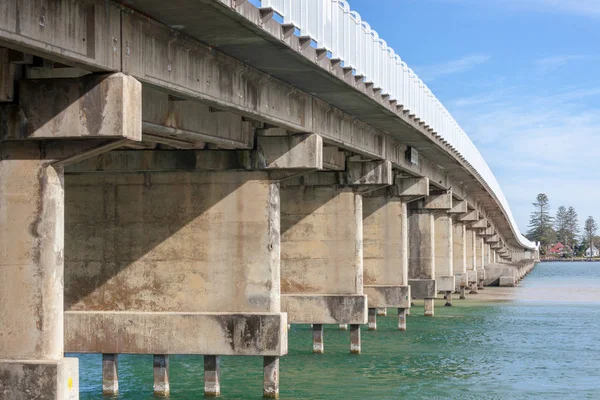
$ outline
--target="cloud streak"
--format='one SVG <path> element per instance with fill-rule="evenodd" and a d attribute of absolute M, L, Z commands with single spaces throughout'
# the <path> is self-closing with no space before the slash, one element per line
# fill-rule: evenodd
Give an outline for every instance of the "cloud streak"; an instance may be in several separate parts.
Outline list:
<path fill-rule="evenodd" d="M 461 73 L 471 70 L 477 66 L 485 63 L 489 61 L 491 57 L 489 55 L 481 54 L 472 54 L 474 55 L 469 55 L 456 60 L 453 60 L 442 63 L 427 66 L 415 68 L 415 70 L 422 79 L 427 81 L 431 81 L 442 76 L 444 76 Z"/>

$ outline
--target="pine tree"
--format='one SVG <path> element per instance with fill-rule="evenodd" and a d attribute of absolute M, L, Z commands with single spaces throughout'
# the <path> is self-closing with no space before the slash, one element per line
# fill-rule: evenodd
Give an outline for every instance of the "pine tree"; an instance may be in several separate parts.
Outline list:
<path fill-rule="evenodd" d="M 527 234 L 527 238 L 533 241 L 541 243 L 541 249 L 545 252 L 550 244 L 555 238 L 555 233 L 553 229 L 553 219 L 549 213 L 549 200 L 546 194 L 540 193 L 537 197 L 535 203 L 531 203 L 534 205 L 535 209 L 531 214 L 529 226 L 530 229 Z"/>
<path fill-rule="evenodd" d="M 574 249 L 576 244 L 576 239 L 580 232 L 579 227 L 578 215 L 574 208 L 570 206 L 567 211 L 566 217 L 567 221 L 567 244 Z"/>
<path fill-rule="evenodd" d="M 568 214 L 567 210 L 564 206 L 560 206 L 557 210 L 555 221 L 554 225 L 558 241 L 564 244 L 568 244 L 569 231 L 568 220 Z"/>
<path fill-rule="evenodd" d="M 597 224 L 593 217 L 589 216 L 586 220 L 585 222 L 584 229 L 584 233 L 587 240 L 589 244 L 589 248 L 591 252 L 589 256 L 593 257 L 594 241 L 594 237 L 597 231 Z"/>

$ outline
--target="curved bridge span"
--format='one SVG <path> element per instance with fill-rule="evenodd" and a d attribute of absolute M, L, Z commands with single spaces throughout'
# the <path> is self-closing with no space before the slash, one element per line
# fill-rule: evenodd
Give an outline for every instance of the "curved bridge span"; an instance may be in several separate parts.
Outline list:
<path fill-rule="evenodd" d="M 442 293 L 450 305 L 454 294 L 475 296 L 484 285 L 514 285 L 532 269 L 537 247 L 521 235 L 497 180 L 470 139 L 422 81 L 345 1 L 315 0 L 120 0 L 7 0 L 0 4 L 0 398 L 77 398 L 77 358 L 64 357 L 65 353 L 103 353 L 103 391 L 108 395 L 119 391 L 118 354 L 154 354 L 154 394 L 169 395 L 169 354 L 204 355 L 206 395 L 220 394 L 220 355 L 259 356 L 264 358 L 264 396 L 278 397 L 279 358 L 287 354 L 288 324 L 313 324 L 313 351 L 323 353 L 323 324 L 334 324 L 349 328 L 351 353 L 361 354 L 361 324 L 377 330 L 377 315 L 388 307 L 398 308 L 398 330 L 410 328 L 406 318 L 413 301 L 423 301 L 426 316 L 434 316 L 435 300 Z"/>

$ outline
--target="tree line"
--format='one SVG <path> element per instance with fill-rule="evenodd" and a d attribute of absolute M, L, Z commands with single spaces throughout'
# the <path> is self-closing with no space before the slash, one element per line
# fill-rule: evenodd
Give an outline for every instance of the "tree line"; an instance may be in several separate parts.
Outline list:
<path fill-rule="evenodd" d="M 546 254 L 550 246 L 558 242 L 570 247 L 576 255 L 583 255 L 588 248 L 593 247 L 595 243 L 599 243 L 599 238 L 595 235 L 597 234 L 598 226 L 593 216 L 588 216 L 585 221 L 583 227 L 583 231 L 580 231 L 578 215 L 574 207 L 559 206 L 554 217 L 551 215 L 549 198 L 546 194 L 540 193 L 533 204 L 534 210 L 531 214 L 529 225 L 529 230 L 525 236 L 530 240 L 536 242 L 540 242 L 540 250 L 541 254 Z"/>

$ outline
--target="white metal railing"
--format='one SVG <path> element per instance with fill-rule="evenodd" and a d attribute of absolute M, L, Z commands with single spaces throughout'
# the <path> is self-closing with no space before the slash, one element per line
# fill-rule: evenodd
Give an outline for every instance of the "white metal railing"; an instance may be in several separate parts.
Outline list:
<path fill-rule="evenodd" d="M 326 49 L 331 55 L 331 59 L 340 59 L 345 67 L 352 67 L 357 76 L 363 76 L 365 81 L 371 83 L 385 94 L 426 123 L 475 169 L 497 197 L 506 212 L 518 241 L 526 247 L 535 248 L 534 244 L 521 235 L 506 199 L 494 175 L 478 150 L 468 136 L 432 92 L 371 27 L 357 12 L 351 10 L 346 0 L 261 0 L 261 7 L 272 9 L 283 18 L 283 23 L 292 25 L 299 30 L 301 36 L 309 37 L 316 42 L 317 48 Z"/>

